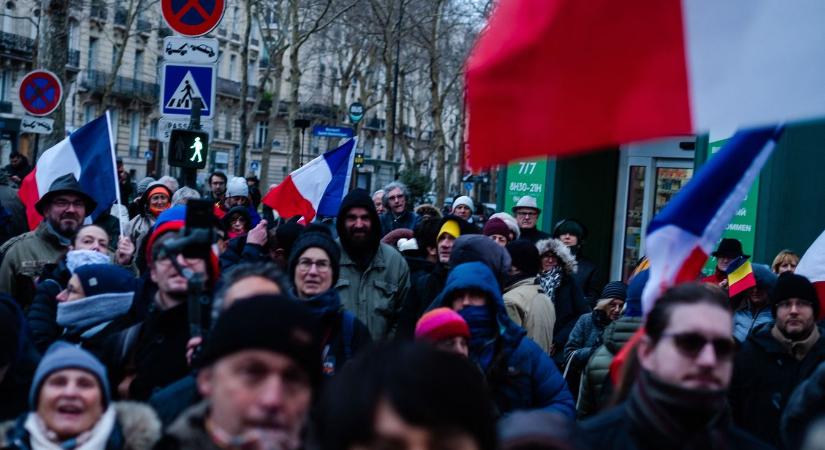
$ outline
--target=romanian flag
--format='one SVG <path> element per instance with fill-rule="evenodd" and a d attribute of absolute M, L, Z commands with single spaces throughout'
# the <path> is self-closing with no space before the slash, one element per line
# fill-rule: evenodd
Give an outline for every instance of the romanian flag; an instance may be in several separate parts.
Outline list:
<path fill-rule="evenodd" d="M 729 290 L 729 296 L 733 297 L 756 285 L 756 282 L 751 263 L 746 256 L 739 256 L 730 263 L 727 270 L 727 274 Z"/>

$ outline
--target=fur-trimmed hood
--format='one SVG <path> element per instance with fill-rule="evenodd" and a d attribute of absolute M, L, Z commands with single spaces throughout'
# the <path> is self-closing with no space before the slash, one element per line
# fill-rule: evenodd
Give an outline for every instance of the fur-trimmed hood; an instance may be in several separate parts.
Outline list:
<path fill-rule="evenodd" d="M 551 238 L 538 241 L 536 245 L 540 255 L 542 255 L 548 251 L 556 255 L 561 261 L 564 267 L 566 273 L 571 275 L 576 273 L 578 264 L 575 257 L 569 248 L 561 240 Z"/>
<path fill-rule="evenodd" d="M 151 450 L 159 440 L 161 436 L 161 423 L 154 411 L 146 404 L 128 401 L 111 403 L 115 410 L 117 427 L 119 427 L 120 438 L 122 445 L 116 448 L 124 450 Z M 30 448 L 28 432 L 23 426 L 28 415 L 27 411 L 19 419 L 0 423 L 0 448 L 18 449 L 23 448 Z M 118 432 L 116 428 L 110 436 L 109 441 L 113 439 Z M 26 445 L 21 448 L 20 443 L 24 443 Z"/>

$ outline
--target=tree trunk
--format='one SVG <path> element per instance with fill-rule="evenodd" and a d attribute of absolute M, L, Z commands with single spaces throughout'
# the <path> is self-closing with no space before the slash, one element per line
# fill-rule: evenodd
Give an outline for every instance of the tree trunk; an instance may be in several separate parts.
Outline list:
<path fill-rule="evenodd" d="M 284 66 L 282 61 L 283 53 L 278 53 L 278 61 L 275 66 L 272 77 L 270 78 L 273 85 L 272 98 L 272 105 L 269 112 L 268 123 L 269 136 L 262 150 L 260 186 L 264 189 L 268 189 L 270 181 L 268 178 L 269 174 L 269 169 L 272 147 L 271 143 L 274 136 L 277 124 L 281 94 L 281 88 Z M 270 59 L 270 63 L 273 64 L 273 59 Z"/>
<path fill-rule="evenodd" d="M 300 132 L 293 124 L 298 117 L 299 109 L 299 93 L 301 72 L 299 66 L 299 56 L 300 46 L 297 45 L 299 38 L 298 0 L 290 0 L 291 40 L 292 45 L 289 50 L 290 78 L 290 101 L 288 111 L 288 120 L 290 153 L 290 169 L 295 170 L 303 164 L 302 157 L 302 145 Z"/>
<path fill-rule="evenodd" d="M 60 142 L 65 136 L 66 113 L 65 111 L 66 91 L 69 87 L 66 67 L 68 60 L 68 0 L 47 0 L 43 9 L 41 22 L 39 30 L 39 48 L 37 52 L 36 66 L 51 71 L 60 79 L 63 86 L 63 99 L 58 107 L 51 116 L 54 120 L 54 124 L 52 133 L 40 137 L 40 148 L 46 149 Z"/>
<path fill-rule="evenodd" d="M 437 205 L 442 205 L 446 196 L 447 189 L 446 170 L 446 145 L 442 117 L 443 105 L 442 92 L 440 92 L 441 77 L 438 54 L 438 40 L 441 22 L 441 11 L 444 0 L 436 0 L 432 25 L 429 38 L 430 45 L 428 49 L 430 88 L 431 98 L 430 113 L 434 131 L 433 138 L 436 149 L 436 185 Z"/>
<path fill-rule="evenodd" d="M 250 129 L 250 125 L 248 121 L 250 104 L 247 101 L 247 95 L 249 83 L 248 71 L 249 65 L 249 49 L 252 26 L 252 3 L 248 0 L 243 2 L 245 6 L 245 17 L 246 21 L 243 39 L 244 44 L 241 48 L 241 63 L 243 72 L 241 77 L 240 98 L 240 150 L 239 167 L 234 168 L 237 176 L 245 176 L 247 164 L 247 154 Z M 255 115 L 253 110 L 252 115 Z"/>

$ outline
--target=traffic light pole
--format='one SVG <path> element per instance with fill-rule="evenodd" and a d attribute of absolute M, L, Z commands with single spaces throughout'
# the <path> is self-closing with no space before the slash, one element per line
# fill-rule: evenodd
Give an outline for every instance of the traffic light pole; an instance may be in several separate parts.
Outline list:
<path fill-rule="evenodd" d="M 200 120 L 202 105 L 202 100 L 198 97 L 192 98 L 192 104 L 189 127 L 189 130 L 197 131 L 201 130 Z M 182 185 L 195 189 L 197 189 L 196 174 L 198 169 L 190 168 L 181 168 Z"/>

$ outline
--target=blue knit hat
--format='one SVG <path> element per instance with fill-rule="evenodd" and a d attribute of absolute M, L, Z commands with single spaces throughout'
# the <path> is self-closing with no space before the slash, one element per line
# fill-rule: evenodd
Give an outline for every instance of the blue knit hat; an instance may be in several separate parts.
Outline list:
<path fill-rule="evenodd" d="M 642 306 L 641 301 L 644 288 L 649 278 L 649 270 L 646 270 L 639 273 L 631 279 L 627 291 L 624 316 L 631 317 L 642 317 Z"/>
<path fill-rule="evenodd" d="M 90 353 L 65 341 L 57 341 L 49 347 L 40 362 L 35 372 L 30 389 L 29 398 L 29 406 L 32 411 L 36 409 L 40 390 L 44 381 L 52 374 L 63 369 L 77 369 L 87 371 L 97 378 L 101 388 L 104 409 L 110 401 L 110 392 L 106 369 L 104 365 Z"/>
<path fill-rule="evenodd" d="M 131 272 L 119 266 L 112 264 L 90 264 L 76 269 L 75 274 L 80 280 L 86 297 L 101 294 L 130 292 L 135 290 L 134 282 L 135 278 Z"/>

